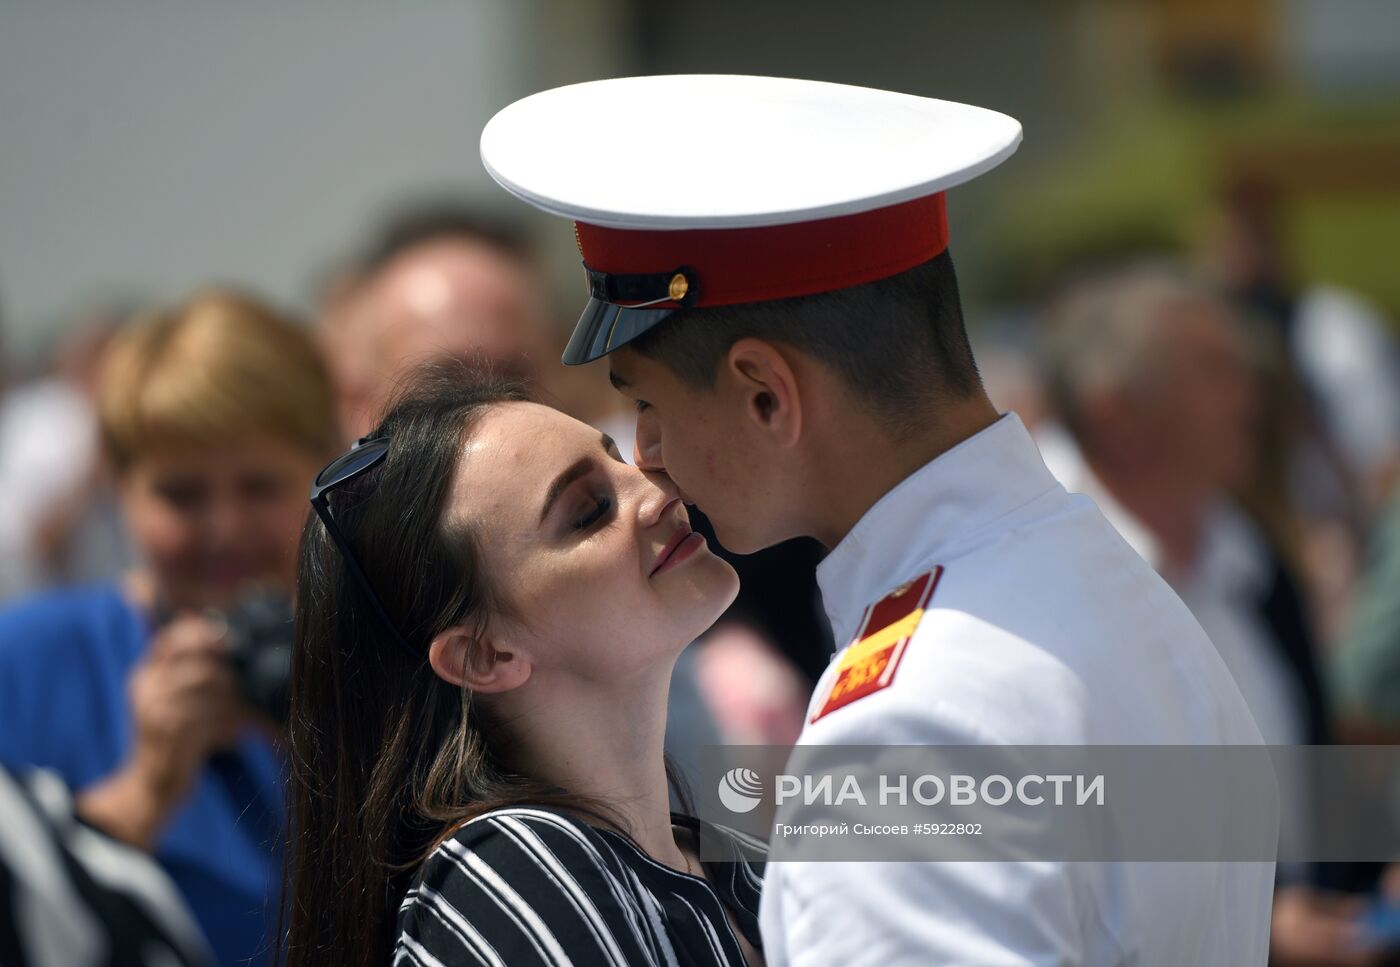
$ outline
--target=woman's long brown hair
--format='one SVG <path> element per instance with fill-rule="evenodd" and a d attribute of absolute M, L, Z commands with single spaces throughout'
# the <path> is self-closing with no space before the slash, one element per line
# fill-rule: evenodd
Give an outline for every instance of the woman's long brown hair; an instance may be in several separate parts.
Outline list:
<path fill-rule="evenodd" d="M 481 570 L 472 533 L 444 519 L 460 452 L 482 414 L 496 404 L 529 399 L 523 389 L 456 366 L 421 371 L 375 432 L 392 440 L 385 462 L 331 495 L 331 508 L 371 583 L 411 648 L 395 642 L 347 572 L 339 550 L 313 513 L 306 526 L 301 549 L 290 721 L 291 795 L 286 961 L 292 967 L 381 965 L 391 957 L 396 912 L 419 864 L 460 822 L 499 806 L 526 803 L 560 806 L 609 822 L 606 808 L 546 783 L 509 772 L 493 755 L 468 692 L 438 679 L 427 662 L 427 644 L 446 627 L 477 627 L 504 607 Z"/>

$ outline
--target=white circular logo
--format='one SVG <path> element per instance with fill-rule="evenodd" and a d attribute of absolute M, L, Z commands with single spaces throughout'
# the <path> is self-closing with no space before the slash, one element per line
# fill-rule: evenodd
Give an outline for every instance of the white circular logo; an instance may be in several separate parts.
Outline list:
<path fill-rule="evenodd" d="M 735 768 L 728 771 L 720 780 L 718 790 L 720 800 L 725 807 L 734 813 L 746 813 L 755 808 L 760 802 L 762 793 L 762 782 L 760 776 L 749 768 Z"/>

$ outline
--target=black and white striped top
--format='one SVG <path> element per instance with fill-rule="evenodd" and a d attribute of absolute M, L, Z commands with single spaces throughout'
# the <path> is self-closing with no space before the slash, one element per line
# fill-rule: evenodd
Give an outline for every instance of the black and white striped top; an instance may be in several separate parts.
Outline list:
<path fill-rule="evenodd" d="M 105 836 L 76 817 L 70 791 L 56 774 L 38 769 L 14 774 L 0 767 L 0 966 L 15 967 L 203 967 L 215 961 L 175 885 L 150 857 Z"/>
<path fill-rule="evenodd" d="M 708 880 L 658 864 L 623 835 L 587 824 L 560 811 L 535 806 L 495 810 L 467 823 L 431 855 L 400 908 L 394 965 L 522 967 L 568 965 L 655 965 L 659 967 L 710 965 L 741 967 L 746 963 L 724 908 L 754 949 L 761 949 L 757 918 L 763 866 L 761 844 L 751 838 L 674 813 L 673 824 L 705 839 L 705 856 L 716 855 L 716 844 L 732 862 L 704 863 Z"/>

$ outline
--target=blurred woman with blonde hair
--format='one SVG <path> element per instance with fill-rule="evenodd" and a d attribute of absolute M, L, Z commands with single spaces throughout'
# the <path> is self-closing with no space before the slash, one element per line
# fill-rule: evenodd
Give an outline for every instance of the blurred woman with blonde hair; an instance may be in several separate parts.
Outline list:
<path fill-rule="evenodd" d="M 267 962 L 281 866 L 282 764 L 271 742 L 278 724 L 256 711 L 230 653 L 229 617 L 253 589 L 290 598 L 307 491 L 318 468 L 339 445 L 332 390 L 325 366 L 305 328 L 248 295 L 207 289 L 176 308 L 139 322 L 117 336 L 103 364 L 98 408 L 104 444 L 118 483 L 125 520 L 143 563 L 117 583 L 49 592 L 0 612 L 0 761 L 49 767 L 79 791 L 78 808 L 83 817 L 118 838 L 152 851 L 180 888 L 220 963 Z"/>

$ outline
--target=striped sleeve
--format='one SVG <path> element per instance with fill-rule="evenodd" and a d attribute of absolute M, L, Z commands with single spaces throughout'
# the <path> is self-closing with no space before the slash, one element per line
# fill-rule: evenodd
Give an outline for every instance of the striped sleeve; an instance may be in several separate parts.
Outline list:
<path fill-rule="evenodd" d="M 400 908 L 394 965 L 483 965 L 487 967 L 562 967 L 569 964 L 626 965 L 658 964 L 654 941 L 647 931 L 640 902 L 615 861 L 584 826 L 552 811 L 523 809 L 499 810 L 467 824 L 433 853 Z"/>
<path fill-rule="evenodd" d="M 77 819 L 68 789 L 57 775 L 39 769 L 16 775 L 0 767 L 0 966 L 21 967 L 61 964 L 70 967 L 116 964 L 170 967 L 213 964 L 212 955 L 175 886 L 149 857 L 106 837 Z"/>

